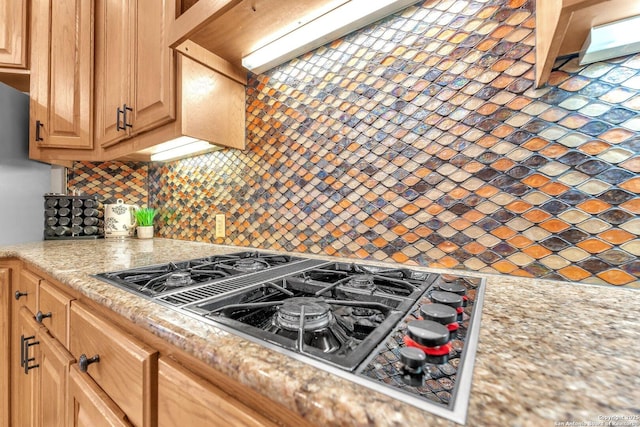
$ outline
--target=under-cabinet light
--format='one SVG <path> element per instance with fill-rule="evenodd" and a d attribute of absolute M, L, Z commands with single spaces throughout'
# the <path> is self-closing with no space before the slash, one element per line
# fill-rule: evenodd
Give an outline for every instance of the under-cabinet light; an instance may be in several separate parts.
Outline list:
<path fill-rule="evenodd" d="M 579 64 L 582 65 L 628 55 L 640 52 L 640 31 L 637 30 L 640 26 L 640 16 L 636 16 L 591 28 L 588 36 L 579 54 Z"/>
<path fill-rule="evenodd" d="M 202 154 L 220 148 L 206 141 L 200 140 L 186 136 L 182 136 L 175 139 L 164 143 L 157 146 L 155 152 L 150 157 L 152 161 L 162 161 L 173 160 L 198 154 Z"/>
<path fill-rule="evenodd" d="M 418 2 L 414 0 L 351 0 L 327 13 L 309 21 L 294 30 L 256 50 L 242 59 L 242 66 L 256 73 L 260 73 L 343 36 L 411 5 Z"/>

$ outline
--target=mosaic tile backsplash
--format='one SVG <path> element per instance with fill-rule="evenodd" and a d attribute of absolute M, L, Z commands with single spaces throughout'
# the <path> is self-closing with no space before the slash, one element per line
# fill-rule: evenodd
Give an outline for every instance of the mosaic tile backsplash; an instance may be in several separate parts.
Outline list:
<path fill-rule="evenodd" d="M 149 198 L 162 212 L 155 235 L 170 238 L 198 240 L 259 248 L 323 254 L 515 275 L 635 287 L 640 287 L 640 196 L 640 55 L 579 67 L 575 58 L 559 60 L 547 86 L 533 89 L 535 27 L 534 0 L 455 1 L 443 0 L 423 2 L 261 75 L 250 75 L 247 91 L 247 151 L 226 150 L 175 162 L 149 165 Z M 227 239 L 214 239 L 214 216 L 223 211 L 227 216 Z"/>
<path fill-rule="evenodd" d="M 149 199 L 148 186 L 148 165 L 141 162 L 111 162 L 103 163 L 81 162 L 74 162 L 73 167 L 67 170 L 67 186 L 69 192 L 77 191 L 83 194 L 97 195 L 107 203 L 114 203 L 121 198 L 125 203 L 141 206 L 147 206 Z"/>

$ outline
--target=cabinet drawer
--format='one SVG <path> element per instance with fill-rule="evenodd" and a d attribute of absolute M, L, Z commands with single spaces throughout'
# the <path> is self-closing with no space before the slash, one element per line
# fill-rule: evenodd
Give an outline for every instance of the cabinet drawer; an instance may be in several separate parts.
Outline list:
<path fill-rule="evenodd" d="M 31 313 L 36 313 L 37 309 L 37 295 L 40 279 L 37 275 L 25 270 L 21 270 L 20 277 L 13 289 L 14 298 L 19 295 L 16 308 L 23 306 L 27 307 Z"/>
<path fill-rule="evenodd" d="M 47 328 L 52 336 L 69 348 L 68 335 L 68 321 L 71 298 L 57 289 L 46 281 L 42 280 L 40 284 L 39 295 L 39 310 L 36 314 L 36 320 L 41 319 L 41 323 Z"/>
<path fill-rule="evenodd" d="M 70 351 L 79 363 L 83 355 L 90 359 L 99 355 L 99 360 L 88 365 L 87 373 L 97 384 L 124 412 L 132 423 L 137 426 L 150 426 L 155 419 L 151 406 L 155 399 L 157 392 L 155 388 L 157 381 L 157 353 L 130 335 L 125 333 L 107 321 L 94 315 L 78 302 L 72 300 L 70 314 Z"/>
<path fill-rule="evenodd" d="M 273 426 L 277 425 L 236 400 L 213 385 L 187 371 L 171 360 L 164 357 L 159 360 L 158 391 L 158 427 L 168 427 L 181 425 L 188 426 L 220 426 L 224 425 L 239 426 Z"/>

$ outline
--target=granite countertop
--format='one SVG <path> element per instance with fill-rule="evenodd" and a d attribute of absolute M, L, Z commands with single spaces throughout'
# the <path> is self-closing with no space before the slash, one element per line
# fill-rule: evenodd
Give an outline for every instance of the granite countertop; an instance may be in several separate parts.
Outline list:
<path fill-rule="evenodd" d="M 487 278 L 482 317 L 467 420 L 469 426 L 640 425 L 640 295 L 637 290 L 492 275 L 472 274 Z M 159 310 L 156 304 L 93 278 L 91 274 L 242 250 L 246 248 L 162 239 L 142 240 L 123 240 L 43 241 L 0 248 L 0 258 L 17 257 L 45 271 L 53 277 L 208 363 L 233 378 L 288 407 L 318 425 L 367 426 L 425 425 L 448 426 L 456 424 L 365 388 L 171 310 Z"/>

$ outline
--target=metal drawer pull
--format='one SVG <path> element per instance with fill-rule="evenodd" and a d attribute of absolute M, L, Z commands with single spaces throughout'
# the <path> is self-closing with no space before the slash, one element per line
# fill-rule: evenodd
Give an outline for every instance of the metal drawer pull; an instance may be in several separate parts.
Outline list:
<path fill-rule="evenodd" d="M 40 311 L 38 311 L 35 316 L 35 318 L 38 323 L 42 323 L 43 319 L 52 317 L 52 313 L 51 312 L 44 314 Z"/>
<path fill-rule="evenodd" d="M 23 296 L 27 296 L 29 294 L 25 292 L 16 291 L 15 294 L 15 299 L 18 300 Z"/>
<path fill-rule="evenodd" d="M 96 355 L 90 358 L 88 358 L 84 353 L 80 355 L 79 359 L 78 364 L 80 371 L 86 373 L 90 364 L 101 361 L 100 360 L 100 356 L 96 354 Z"/>

